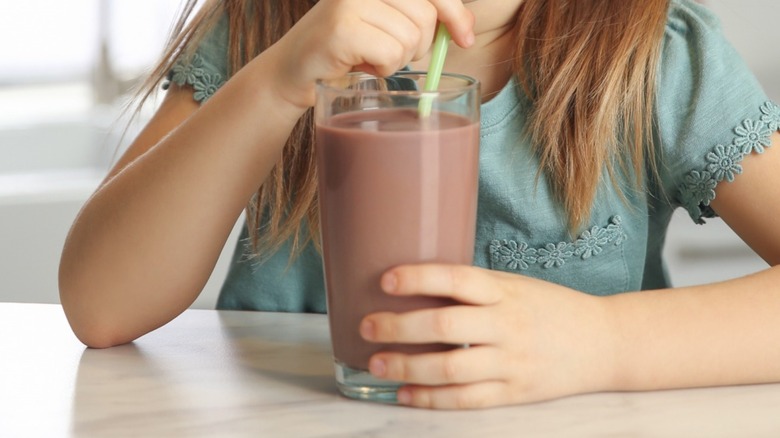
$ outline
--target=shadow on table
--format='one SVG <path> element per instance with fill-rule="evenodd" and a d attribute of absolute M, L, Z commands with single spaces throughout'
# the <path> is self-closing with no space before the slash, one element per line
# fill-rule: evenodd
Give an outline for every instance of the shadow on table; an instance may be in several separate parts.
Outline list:
<path fill-rule="evenodd" d="M 145 430 L 155 430 L 155 425 L 162 422 L 177 423 L 176 390 L 170 379 L 169 372 L 150 358 L 134 343 L 105 349 L 85 349 L 80 359 L 74 387 L 72 411 L 71 432 L 77 436 L 117 436 L 126 435 L 133 431 L 139 433 Z"/>
<path fill-rule="evenodd" d="M 332 395 L 338 394 L 335 384 L 330 340 L 325 317 L 321 315 L 302 315 L 276 314 L 253 312 L 220 312 L 219 316 L 222 332 L 231 355 L 235 357 L 235 363 L 247 371 L 275 381 L 303 387 L 316 392 Z M 265 322 L 262 324 L 247 323 L 245 313 Z M 239 319 L 235 317 L 237 313 L 243 317 Z"/>

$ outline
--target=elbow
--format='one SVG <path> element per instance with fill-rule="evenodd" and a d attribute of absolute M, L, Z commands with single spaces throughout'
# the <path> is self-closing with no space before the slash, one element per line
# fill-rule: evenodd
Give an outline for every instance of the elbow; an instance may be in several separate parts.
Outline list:
<path fill-rule="evenodd" d="M 76 338 L 86 346 L 92 348 L 106 348 L 131 342 L 138 337 L 126 315 L 127 308 L 108 292 L 117 290 L 112 271 L 88 262 L 89 258 L 83 250 L 83 245 L 74 244 L 72 237 L 68 235 L 60 258 L 58 270 L 58 285 L 60 302 L 67 320 Z"/>
<path fill-rule="evenodd" d="M 82 342 L 87 347 L 95 349 L 102 349 L 124 344 L 128 342 L 123 341 L 119 341 L 116 337 L 109 334 L 104 331 L 100 331 L 88 329 L 80 329 L 71 324 L 74 333 L 81 343 Z"/>
<path fill-rule="evenodd" d="M 90 287 L 83 282 L 76 281 L 73 275 L 68 275 L 67 271 L 62 269 L 61 264 L 59 276 L 59 296 L 65 316 L 76 338 L 86 346 L 92 348 L 106 348 L 131 342 L 135 338 L 127 336 L 117 318 L 108 314 L 105 309 L 101 309 L 96 299 L 99 295 L 98 291 L 92 291 Z"/>
<path fill-rule="evenodd" d="M 93 348 L 105 348 L 128 343 L 161 326 L 177 316 L 189 306 L 192 301 L 181 299 L 182 295 L 187 298 L 197 296 L 188 290 L 184 292 L 169 289 L 163 290 L 150 289 L 155 282 L 146 278 L 140 279 L 124 270 L 95 260 L 97 256 L 85 257 L 77 251 L 70 251 L 66 248 L 60 261 L 58 280 L 60 301 L 69 324 L 76 337 L 87 346 Z"/>
<path fill-rule="evenodd" d="M 101 316 L 99 312 L 94 310 L 90 310 L 90 306 L 80 305 L 68 302 L 68 300 L 61 300 L 64 313 L 69 324 L 76 338 L 86 346 L 90 348 L 101 349 L 116 346 L 130 342 L 134 339 L 126 336 L 119 325 L 112 321 L 107 317 Z"/>
<path fill-rule="evenodd" d="M 63 305 L 63 309 L 69 324 L 76 338 L 86 346 L 90 348 L 101 349 L 124 344 L 133 341 L 134 338 L 126 336 L 118 325 L 106 320 L 109 318 L 96 317 L 93 313 L 84 311 L 84 309 L 73 309 L 71 306 Z"/>
<path fill-rule="evenodd" d="M 127 343 L 133 340 L 122 335 L 117 327 L 100 320 L 99 318 L 80 318 L 68 316 L 67 310 L 66 315 L 72 330 L 77 339 L 89 348 L 100 349 L 107 348 Z"/>

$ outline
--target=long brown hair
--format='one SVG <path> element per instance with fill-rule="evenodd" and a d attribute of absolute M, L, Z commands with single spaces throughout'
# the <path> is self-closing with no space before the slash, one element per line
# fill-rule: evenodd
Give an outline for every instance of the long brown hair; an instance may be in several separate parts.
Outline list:
<path fill-rule="evenodd" d="M 653 164 L 652 121 L 657 66 L 669 0 L 523 0 L 515 27 L 514 73 L 533 105 L 528 132 L 540 158 L 542 172 L 567 212 L 571 229 L 579 229 L 587 220 L 604 172 L 617 184 L 616 171 L 636 174 L 635 186 L 641 187 L 647 158 Z M 316 168 L 313 156 L 313 122 L 310 110 L 297 124 L 287 142 L 280 160 L 247 206 L 247 224 L 254 250 L 270 252 L 292 237 L 294 254 L 311 238 L 315 244 L 319 243 Z M 147 99 L 179 57 L 186 55 L 224 12 L 228 20 L 228 77 L 236 72 L 251 59 L 276 42 L 315 4 L 317 0 L 207 0 L 193 16 L 197 0 L 187 0 L 164 55 L 141 88 L 139 106 Z"/>
<path fill-rule="evenodd" d="M 647 158 L 651 172 L 657 174 L 653 137 L 652 120 L 657 70 L 669 0 L 525 0 L 516 25 L 516 52 L 514 69 L 532 103 L 529 131 L 544 171 L 557 198 L 563 203 L 572 231 L 581 227 L 588 217 L 605 169 L 613 184 L 620 184 L 614 165 L 618 165 L 623 175 L 635 174 L 635 187 L 641 187 Z"/>

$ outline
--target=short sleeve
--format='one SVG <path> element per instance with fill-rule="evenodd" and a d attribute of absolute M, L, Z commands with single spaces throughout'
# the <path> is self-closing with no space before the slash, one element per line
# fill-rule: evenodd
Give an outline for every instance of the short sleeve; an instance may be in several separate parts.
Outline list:
<path fill-rule="evenodd" d="M 715 213 L 709 206 L 715 195 L 715 186 L 724 181 L 732 181 L 742 172 L 741 161 L 747 154 L 763 152 L 770 144 L 770 137 L 780 126 L 780 108 L 770 101 L 754 76 L 722 33 L 718 19 L 704 7 L 688 0 L 672 0 L 665 34 L 658 83 L 657 106 L 658 133 L 662 152 L 659 170 L 663 194 L 676 206 L 685 207 L 695 222 L 703 224 L 703 217 L 714 217 Z"/>
<path fill-rule="evenodd" d="M 228 30 L 227 17 L 223 14 L 217 21 L 214 26 L 199 42 L 197 48 L 193 51 L 185 51 L 174 64 L 167 77 L 167 81 L 162 85 L 166 90 L 172 82 L 180 86 L 188 85 L 193 88 L 193 97 L 197 102 L 202 103 L 212 96 L 224 83 L 228 75 L 227 63 Z"/>

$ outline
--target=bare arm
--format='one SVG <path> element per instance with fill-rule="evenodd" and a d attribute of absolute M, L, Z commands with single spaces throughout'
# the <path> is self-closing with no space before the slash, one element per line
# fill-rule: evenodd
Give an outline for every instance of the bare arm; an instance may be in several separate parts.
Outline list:
<path fill-rule="evenodd" d="M 776 171 L 780 165 L 780 132 L 773 135 L 773 146 L 760 156 L 747 155 L 743 162 L 744 173 L 733 182 L 719 184 L 713 209 L 772 267 L 756 274 L 724 282 L 693 287 L 620 295 L 608 298 L 617 322 L 615 343 L 617 350 L 614 389 L 635 390 L 720 385 L 780 381 L 780 265 L 780 236 L 777 219 L 780 215 L 780 176 Z"/>
<path fill-rule="evenodd" d="M 192 99 L 191 90 L 173 88 L 157 113 L 112 171 L 107 179 L 87 203 L 75 222 L 64 247 L 60 272 L 60 291 L 62 303 L 75 332 L 86 345 L 101 347 L 127 342 L 169 321 L 192 303 L 208 279 L 226 239 L 247 201 L 260 185 L 278 158 L 284 142 L 302 110 L 274 94 L 273 51 L 262 55 L 240 72 L 201 108 Z"/>
<path fill-rule="evenodd" d="M 442 353 L 414 355 L 383 351 L 372 356 L 368 367 L 375 376 L 410 383 L 398 392 L 399 402 L 415 406 L 439 408 L 473 408 L 542 400 L 580 393 L 602 391 L 628 391 L 773 382 L 780 382 L 780 234 L 775 227 L 780 213 L 780 175 L 775 171 L 780 165 L 780 133 L 775 133 L 772 146 L 761 156 L 746 156 L 742 163 L 744 174 L 731 183 L 719 184 L 713 207 L 736 232 L 773 267 L 764 271 L 729 281 L 700 286 L 595 297 L 535 278 L 471 267 L 451 265 L 409 265 L 393 268 L 383 275 L 381 284 L 387 294 L 443 296 L 468 304 L 399 314 L 383 312 L 366 316 L 361 325 L 361 336 L 370 341 L 392 343 L 443 342 L 473 346 Z"/>

